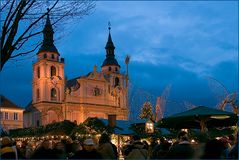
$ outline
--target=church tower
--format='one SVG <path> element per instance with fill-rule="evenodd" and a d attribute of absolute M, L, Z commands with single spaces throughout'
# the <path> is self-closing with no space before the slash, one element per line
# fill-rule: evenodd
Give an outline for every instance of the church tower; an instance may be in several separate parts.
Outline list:
<path fill-rule="evenodd" d="M 110 25 L 109 27 L 109 31 L 108 40 L 105 47 L 106 53 L 106 57 L 101 67 L 102 71 L 102 73 L 109 77 L 111 82 L 111 86 L 115 87 L 120 85 L 120 80 L 119 82 L 120 76 L 120 66 L 115 58 L 115 54 L 114 53 L 115 47 L 112 40 L 110 31 L 111 29 Z"/>
<path fill-rule="evenodd" d="M 64 97 L 64 88 L 65 84 L 64 79 L 64 58 L 59 59 L 60 55 L 57 49 L 54 44 L 54 40 L 53 38 L 54 32 L 51 24 L 49 15 L 47 15 L 46 22 L 45 26 L 43 30 L 43 43 L 39 50 L 37 54 L 37 61 L 33 66 L 33 71 L 32 92 L 32 96 L 33 104 L 49 102 L 55 102 L 60 103 L 63 101 Z"/>
<path fill-rule="evenodd" d="M 127 79 L 125 75 L 120 73 L 120 68 L 121 68 L 117 61 L 115 57 L 115 48 L 114 44 L 112 40 L 111 33 L 111 28 L 109 25 L 109 33 L 107 42 L 105 47 L 106 53 L 106 57 L 101 67 L 102 71 L 102 72 L 109 83 L 107 89 L 109 93 L 112 97 L 113 96 L 114 101 L 117 101 L 116 107 L 117 106 L 122 109 L 122 115 L 127 115 L 122 119 L 127 119 L 128 105 L 128 101 L 127 97 L 128 87 L 126 84 Z"/>

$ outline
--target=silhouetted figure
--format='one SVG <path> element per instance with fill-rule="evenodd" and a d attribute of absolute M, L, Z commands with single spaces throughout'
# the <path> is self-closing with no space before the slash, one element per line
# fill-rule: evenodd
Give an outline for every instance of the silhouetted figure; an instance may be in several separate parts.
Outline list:
<path fill-rule="evenodd" d="M 133 137 L 133 141 L 129 147 L 130 147 L 128 152 L 129 152 L 127 156 L 126 155 L 125 159 L 147 159 L 148 157 L 148 152 L 145 148 L 145 147 L 144 143 L 141 142 L 139 137 L 136 135 L 134 136 Z"/>
<path fill-rule="evenodd" d="M 58 159 L 66 159 L 67 158 L 66 147 L 64 143 L 62 142 L 57 142 L 54 147 L 53 151 L 55 155 Z"/>
<path fill-rule="evenodd" d="M 205 159 L 221 159 L 223 158 L 223 154 L 224 146 L 222 141 L 215 139 L 211 140 L 206 143 L 204 150 L 204 153 L 202 157 L 200 158 Z"/>
<path fill-rule="evenodd" d="M 171 146 L 171 142 L 170 144 L 165 138 L 161 138 L 160 140 L 160 144 L 156 145 L 153 149 L 153 150 L 152 154 L 151 159 L 164 159 L 169 150 Z"/>
<path fill-rule="evenodd" d="M 50 144 L 49 140 L 44 140 L 41 144 L 34 152 L 31 158 L 32 159 L 56 159 L 58 158 L 55 154 L 53 150 L 50 148 Z"/>
<path fill-rule="evenodd" d="M 232 148 L 230 152 L 229 153 L 229 159 L 238 159 L 238 141 Z"/>
<path fill-rule="evenodd" d="M 179 144 L 174 144 L 169 150 L 165 157 L 167 159 L 192 159 L 194 156 L 194 150 L 190 143 L 188 137 L 187 138 L 187 134 L 184 133 L 180 133 L 178 137 L 179 139 L 177 143 Z"/>
<path fill-rule="evenodd" d="M 99 145 L 97 150 L 101 155 L 103 159 L 116 159 L 117 156 L 116 156 L 111 143 L 110 140 L 110 139 L 109 135 L 105 134 L 102 134 L 99 140 Z"/>
<path fill-rule="evenodd" d="M 69 159 L 101 159 L 102 157 L 100 153 L 95 149 L 95 145 L 92 139 L 86 139 L 83 144 L 83 150 L 78 151 Z"/>
<path fill-rule="evenodd" d="M 17 158 L 15 152 L 15 151 L 12 146 L 12 142 L 10 138 L 6 136 L 7 137 L 3 137 L 1 142 L 2 144 L 0 151 L 0 158 L 4 160 L 5 159 L 15 159 Z"/>
<path fill-rule="evenodd" d="M 83 148 L 80 142 L 78 141 L 77 141 L 73 143 L 72 146 L 72 152 L 69 156 L 70 158 L 75 155 L 75 153 L 83 149 Z"/>

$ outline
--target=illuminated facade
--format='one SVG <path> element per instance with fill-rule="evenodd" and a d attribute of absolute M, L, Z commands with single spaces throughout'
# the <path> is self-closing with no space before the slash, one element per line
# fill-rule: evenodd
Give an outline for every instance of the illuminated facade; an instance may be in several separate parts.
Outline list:
<path fill-rule="evenodd" d="M 36 126 L 49 124 L 49 123 L 61 121 L 66 119 L 80 123 L 89 117 L 107 118 L 110 115 L 116 115 L 116 119 L 121 120 L 128 120 L 128 95 L 127 76 L 120 73 L 120 66 L 115 58 L 114 50 L 115 48 L 111 37 L 110 28 L 109 29 L 109 34 L 107 43 L 105 47 L 106 51 L 106 57 L 101 67 L 101 71 L 97 72 L 97 66 L 94 66 L 91 72 L 85 75 L 66 81 L 64 71 L 64 59 L 60 57 L 59 53 L 53 42 L 53 29 L 48 15 L 45 27 L 43 31 L 44 37 L 43 43 L 37 54 L 37 62 L 33 66 L 32 95 L 32 101 L 26 109 L 24 116 L 24 127 L 32 126 Z"/>
<path fill-rule="evenodd" d="M 23 113 L 24 109 L 16 105 L 6 98 L 7 97 L 1 96 L 0 99 L 0 124 L 4 130 L 9 131 L 10 129 L 23 128 Z"/>

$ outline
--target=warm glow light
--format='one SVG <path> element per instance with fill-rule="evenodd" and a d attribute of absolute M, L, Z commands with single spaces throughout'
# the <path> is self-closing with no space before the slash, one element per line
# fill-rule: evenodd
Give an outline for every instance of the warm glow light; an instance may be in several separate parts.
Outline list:
<path fill-rule="evenodd" d="M 216 116 L 212 116 L 209 118 L 218 119 L 225 119 L 230 118 L 230 116 L 224 115 L 214 115 Z"/>
<path fill-rule="evenodd" d="M 145 125 L 145 129 L 146 133 L 153 133 L 154 131 L 154 123 L 153 122 L 149 120 L 150 121 L 147 121 Z"/>
<path fill-rule="evenodd" d="M 10 109 L 4 108 L 0 108 L 0 111 L 3 112 L 14 112 L 23 113 L 23 110 L 25 109 Z"/>

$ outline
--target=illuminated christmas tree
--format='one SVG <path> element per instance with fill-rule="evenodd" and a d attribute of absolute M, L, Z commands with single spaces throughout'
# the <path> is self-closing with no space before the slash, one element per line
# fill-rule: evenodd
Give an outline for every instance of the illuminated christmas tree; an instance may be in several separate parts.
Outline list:
<path fill-rule="evenodd" d="M 154 120 L 154 116 L 152 106 L 150 102 L 145 102 L 142 107 L 141 110 L 141 114 L 138 116 L 142 119 L 147 119 Z"/>

